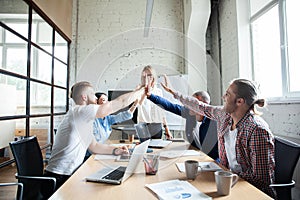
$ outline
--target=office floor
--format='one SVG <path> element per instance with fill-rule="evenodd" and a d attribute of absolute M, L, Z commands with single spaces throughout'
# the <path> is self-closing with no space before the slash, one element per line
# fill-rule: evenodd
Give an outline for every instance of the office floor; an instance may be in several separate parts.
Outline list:
<path fill-rule="evenodd" d="M 15 174 L 17 171 L 16 167 L 11 165 L 0 169 L 0 181 L 1 183 L 12 182 L 17 182 L 17 180 L 15 178 Z M 15 186 L 11 186 L 7 187 L 0 187 L 0 200 L 11 200 L 15 199 L 16 195 L 17 187 Z"/>
<path fill-rule="evenodd" d="M 8 166 L 1 169 L 0 170 L 0 182 L 17 182 L 16 178 L 15 180 L 15 175 L 16 171 L 17 171 L 15 166 Z M 11 200 L 15 199 L 16 195 L 16 187 L 12 186 L 13 187 L 0 187 L 0 200 Z M 299 200 L 300 198 L 300 189 L 299 187 L 295 187 L 292 191 L 292 199 L 295 200 Z"/>

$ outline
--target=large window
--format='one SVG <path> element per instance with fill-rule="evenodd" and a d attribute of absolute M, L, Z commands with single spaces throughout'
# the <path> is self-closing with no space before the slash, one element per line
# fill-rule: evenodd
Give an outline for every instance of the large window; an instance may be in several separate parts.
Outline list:
<path fill-rule="evenodd" d="M 70 40 L 30 1 L 15 0 L 9 1 L 0 1 L 0 106 L 0 122 L 1 126 L 0 139 L 0 157 L 7 156 L 5 152 L 10 141 L 23 137 L 27 137 L 33 135 L 37 136 L 41 146 L 46 146 L 53 142 L 53 131 L 57 126 L 62 117 L 66 113 L 68 106 L 68 70 L 69 72 L 68 57 Z"/>
<path fill-rule="evenodd" d="M 251 20 L 252 47 L 253 63 L 253 69 L 254 79 L 260 83 L 261 92 L 270 100 L 300 100 L 300 80 L 298 77 L 300 73 L 300 58 L 299 54 L 300 50 L 300 31 L 297 24 L 300 17 L 300 12 L 297 10 L 300 5 L 300 1 L 296 0 L 281 0 L 273 1 L 264 0 L 264 4 L 257 0 L 257 2 L 255 1 L 250 1 L 252 7 Z"/>

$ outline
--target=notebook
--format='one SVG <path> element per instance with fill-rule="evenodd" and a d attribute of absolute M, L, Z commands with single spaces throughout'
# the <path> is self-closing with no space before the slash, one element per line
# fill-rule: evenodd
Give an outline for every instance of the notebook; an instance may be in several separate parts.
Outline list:
<path fill-rule="evenodd" d="M 141 143 L 147 140 L 150 140 L 149 147 L 152 148 L 163 148 L 167 146 L 173 142 L 171 141 L 159 139 L 151 139 L 151 133 L 150 133 L 146 123 L 137 123 L 139 124 L 135 124 L 134 126 L 136 130 L 137 137 L 138 137 Z"/>
<path fill-rule="evenodd" d="M 127 167 L 123 166 L 112 166 L 106 167 L 102 169 L 97 172 L 86 177 L 86 181 L 95 182 L 106 183 L 119 185 L 120 184 L 126 180 L 134 173 L 136 168 L 138 165 L 142 160 L 143 156 L 146 152 L 150 141 L 149 140 L 137 145 L 136 145 L 129 160 Z"/>

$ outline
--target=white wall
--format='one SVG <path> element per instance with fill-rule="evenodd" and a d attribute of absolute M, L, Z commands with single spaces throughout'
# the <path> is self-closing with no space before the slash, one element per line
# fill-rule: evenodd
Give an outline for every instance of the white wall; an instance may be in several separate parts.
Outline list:
<path fill-rule="evenodd" d="M 158 74 L 176 74 L 185 73 L 183 58 L 184 41 L 183 30 L 183 6 L 181 0 L 155 0 L 154 3 L 151 24 L 151 28 L 148 37 L 144 37 L 144 28 L 146 5 L 147 0 L 128 0 L 124 1 L 114 0 L 107 1 L 103 0 L 88 1 L 78 0 L 73 11 L 77 13 L 74 17 L 73 27 L 78 27 L 72 31 L 77 33 L 77 37 L 73 38 L 74 44 L 71 58 L 71 62 L 75 68 L 76 80 L 72 81 L 87 80 L 92 82 L 97 90 L 107 91 L 107 89 L 122 88 L 130 89 L 135 87 L 140 81 L 140 74 L 143 67 L 149 64 L 155 68 Z"/>
<path fill-rule="evenodd" d="M 140 81 L 140 74 L 143 67 L 149 64 L 153 66 L 156 70 L 158 75 L 163 74 L 173 75 L 184 74 L 189 71 L 191 75 L 188 77 L 190 88 L 195 87 L 189 92 L 191 93 L 202 88 L 206 90 L 207 82 L 205 48 L 205 34 L 210 13 L 210 0 L 203 1 L 191 0 L 186 1 L 178 0 L 155 0 L 153 8 L 150 33 L 148 37 L 144 37 L 144 28 L 146 5 L 147 0 L 134 0 L 122 1 L 114 0 L 108 1 L 104 0 L 90 1 L 77 0 L 73 5 L 73 20 L 73 41 L 72 48 L 71 63 L 74 67 L 71 73 L 77 77 L 73 79 L 71 76 L 71 86 L 75 81 L 84 80 L 88 80 L 94 84 L 97 90 L 107 91 L 109 89 L 119 88 L 128 89 L 134 88 Z M 186 4 L 190 4 L 190 9 L 188 15 L 184 9 Z M 185 29 L 183 24 L 188 24 L 192 25 Z M 190 50 L 188 54 L 184 49 L 188 46 Z M 190 63 L 189 68 L 185 64 Z M 203 79 L 199 80 L 200 75 Z"/>

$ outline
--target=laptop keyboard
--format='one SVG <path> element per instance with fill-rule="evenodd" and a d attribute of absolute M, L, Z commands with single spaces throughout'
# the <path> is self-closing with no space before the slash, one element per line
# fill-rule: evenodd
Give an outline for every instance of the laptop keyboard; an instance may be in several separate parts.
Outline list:
<path fill-rule="evenodd" d="M 107 175 L 102 178 L 104 179 L 113 180 L 117 180 L 121 179 L 124 175 L 126 168 L 125 166 L 121 166 L 119 167 Z"/>

